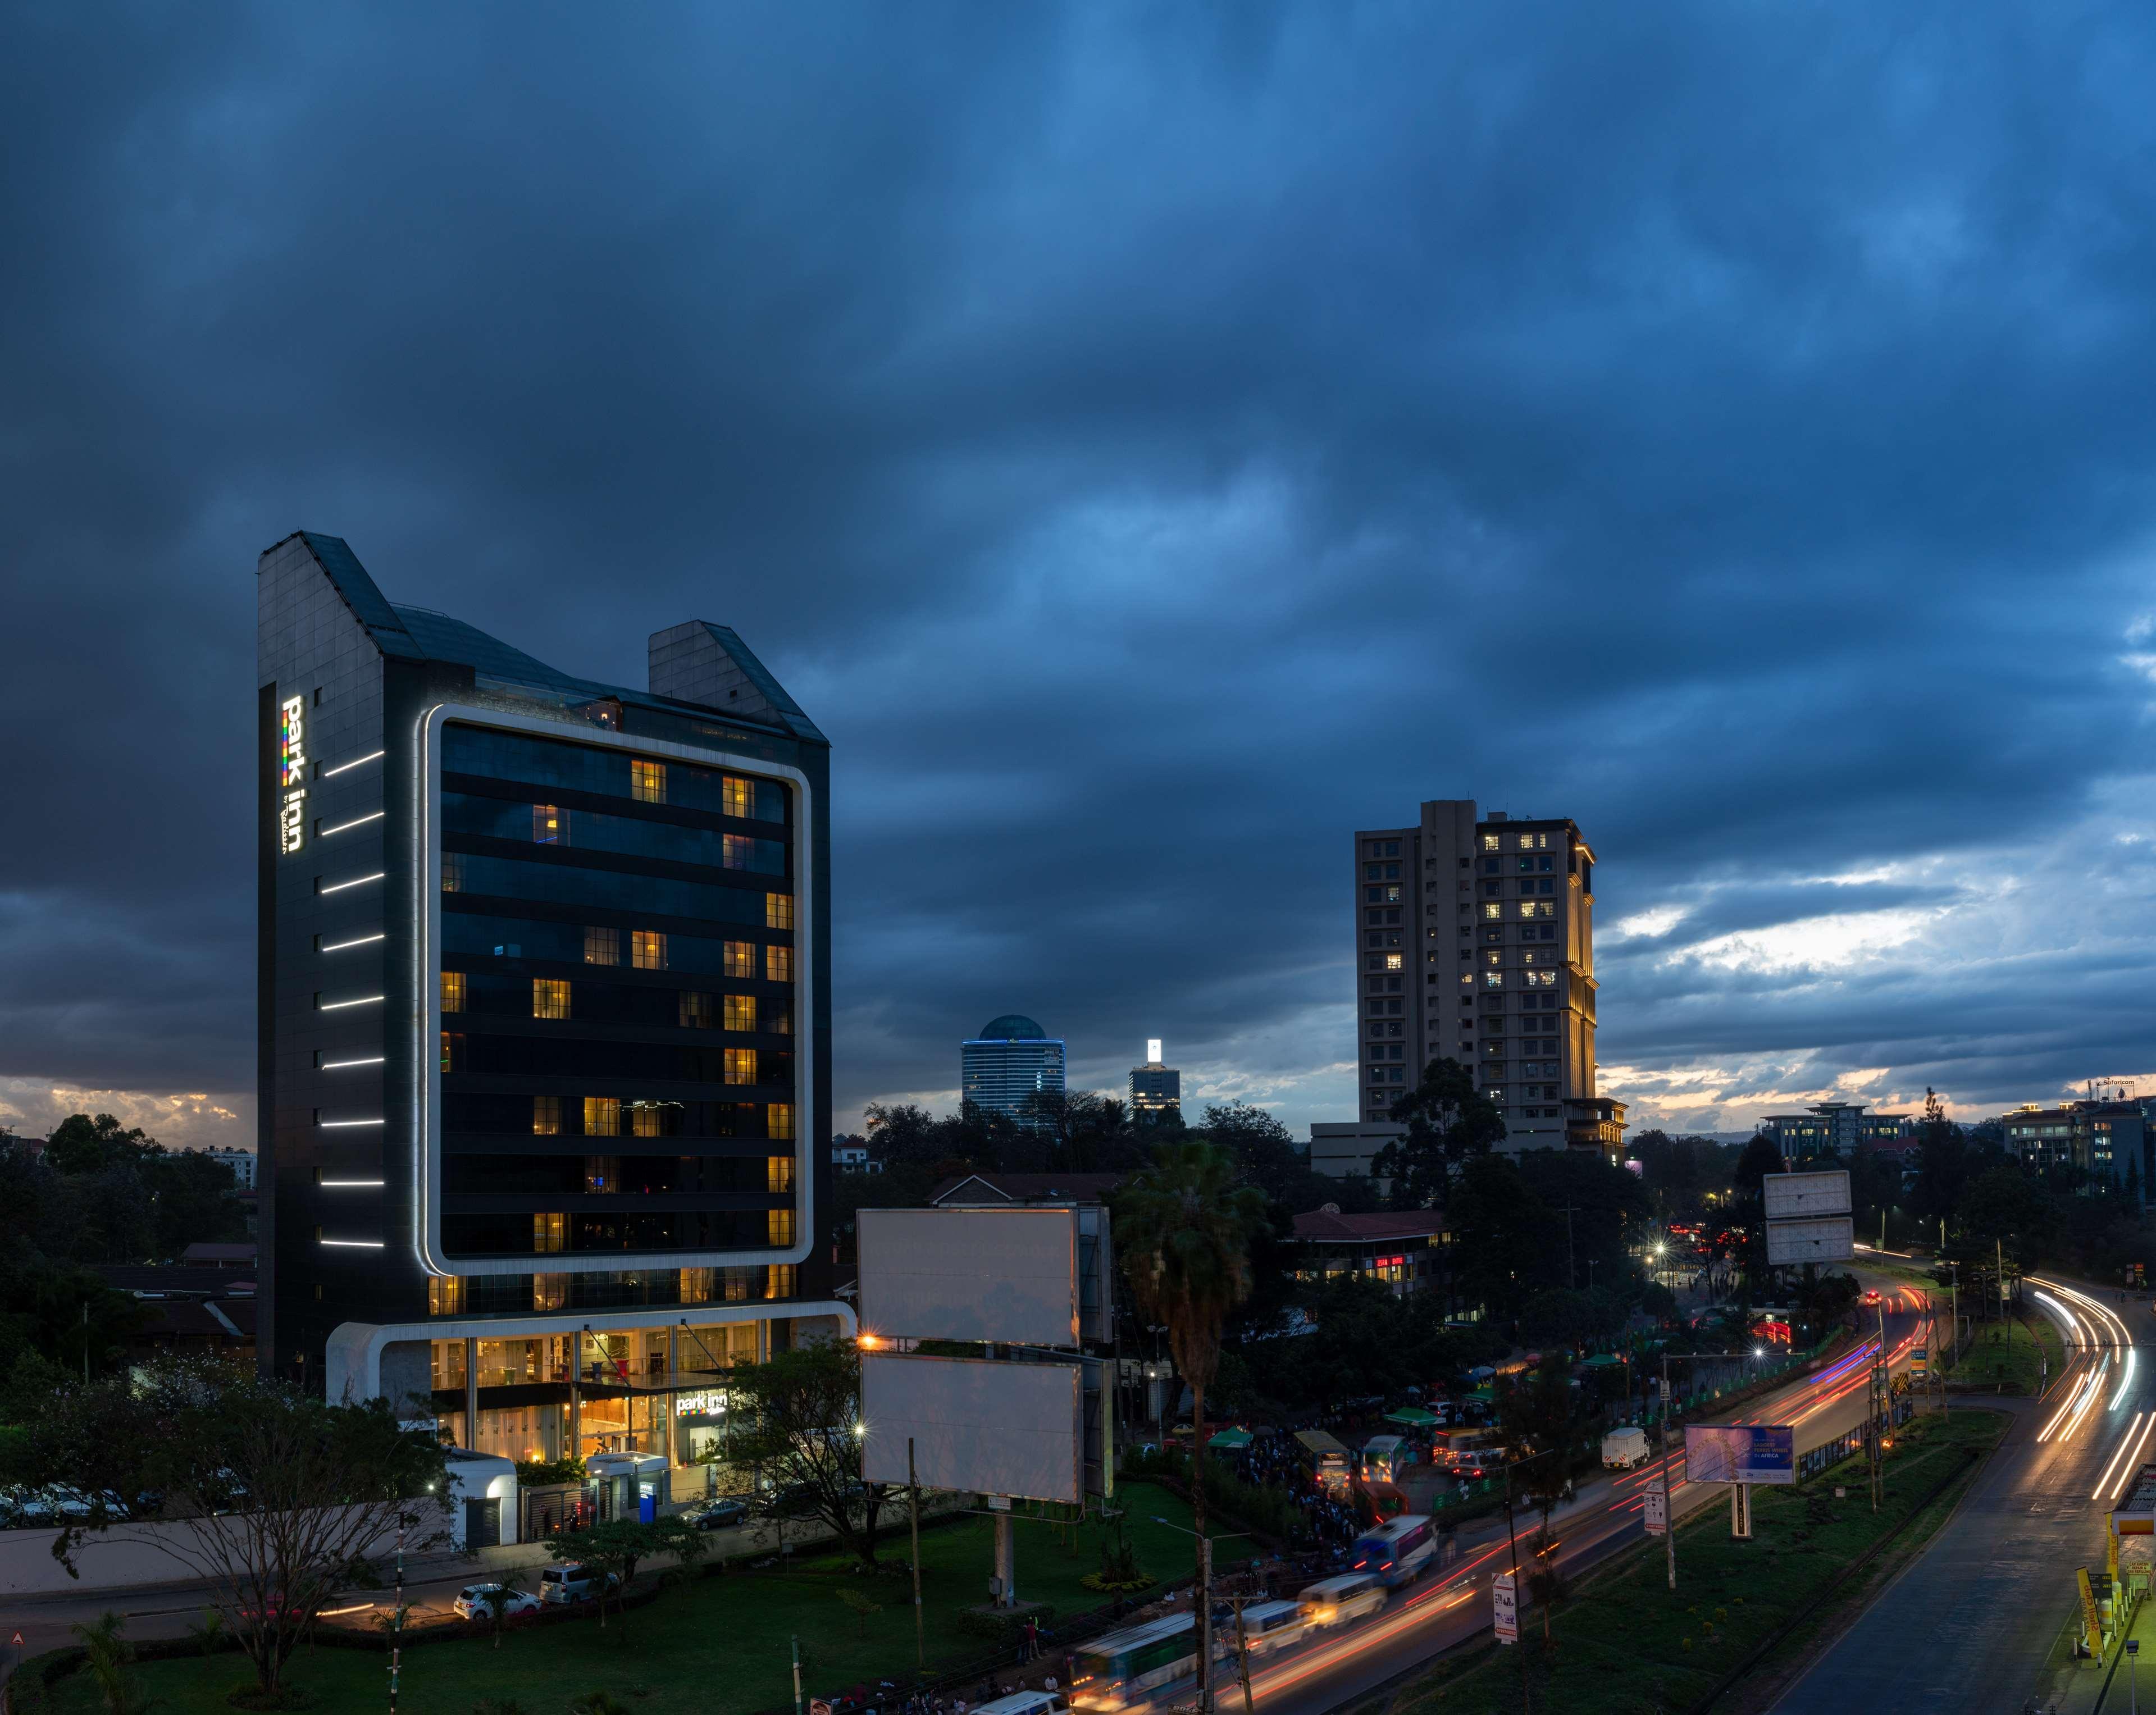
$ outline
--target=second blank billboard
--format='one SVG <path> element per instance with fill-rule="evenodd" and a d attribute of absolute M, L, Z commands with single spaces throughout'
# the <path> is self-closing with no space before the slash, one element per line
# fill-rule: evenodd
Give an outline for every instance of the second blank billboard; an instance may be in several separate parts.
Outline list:
<path fill-rule="evenodd" d="M 862 1355 L 863 1476 L 868 1481 L 903 1485 L 908 1481 L 908 1445 L 911 1439 L 914 1473 L 922 1487 L 1075 1503 L 1083 1493 L 1083 1399 L 1079 1365 L 1017 1363 L 869 1353 Z"/>

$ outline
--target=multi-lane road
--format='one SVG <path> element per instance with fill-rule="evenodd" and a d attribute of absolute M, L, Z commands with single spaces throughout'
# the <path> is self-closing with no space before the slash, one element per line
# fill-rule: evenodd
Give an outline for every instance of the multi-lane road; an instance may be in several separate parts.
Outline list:
<path fill-rule="evenodd" d="M 1492 1620 L 1491 1579 L 1512 1564 L 1513 1544 L 1501 1522 L 1389 1609 L 1351 1630 L 1323 1635 L 1252 1670 L 1252 1691 L 1270 1715 L 1322 1715 L 1489 1629 Z M 1838 1439 L 1861 1426 L 1866 1409 L 1869 1364 L 1878 1347 L 1876 1338 L 1803 1379 L 1748 1404 L 1732 1421 L 1792 1424 L 1799 1454 Z M 1559 1567 L 1582 1567 L 1644 1536 L 1645 1494 L 1664 1480 L 1660 1461 L 1583 1488 L 1577 1501 L 1553 1515 L 1553 1533 L 1560 1538 Z M 1917 1291 L 1884 1282 L 1883 1332 L 1892 1365 L 1903 1370 L 1929 1327 L 1928 1306 Z M 1679 1456 L 1671 1503 L 1680 1517 L 1727 1497 L 1725 1486 L 1686 1484 Z M 1539 1528 L 1539 1515 L 1523 1511 L 1516 1522 L 1522 1540 Z"/>
<path fill-rule="evenodd" d="M 1777 1715 L 1844 1715 L 1854 1707 L 1890 1708 L 1902 1715 L 1934 1711 L 2020 1710 L 2029 1700 L 2065 1711 L 2092 1709 L 2105 1678 L 2101 1664 L 2075 1664 L 2064 1642 L 2078 1605 L 2074 1569 L 2104 1564 L 2107 1511 L 2156 1445 L 2156 1364 L 2141 1364 L 2137 1353 L 2156 1330 L 2147 1300 L 2049 1276 L 2027 1282 L 2033 1303 L 2059 1326 L 2067 1344 L 2067 1365 L 2039 1402 L 2018 1402 L 2010 1434 L 1951 1521 L 1928 1548 L 1780 1698 Z"/>

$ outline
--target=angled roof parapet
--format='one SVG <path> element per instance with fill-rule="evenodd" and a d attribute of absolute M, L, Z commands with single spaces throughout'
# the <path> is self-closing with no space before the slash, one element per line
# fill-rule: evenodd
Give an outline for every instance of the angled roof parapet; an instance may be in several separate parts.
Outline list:
<path fill-rule="evenodd" d="M 650 694 L 776 722 L 801 738 L 824 744 L 829 741 L 732 629 L 711 622 L 691 620 L 651 634 L 648 643 Z"/>

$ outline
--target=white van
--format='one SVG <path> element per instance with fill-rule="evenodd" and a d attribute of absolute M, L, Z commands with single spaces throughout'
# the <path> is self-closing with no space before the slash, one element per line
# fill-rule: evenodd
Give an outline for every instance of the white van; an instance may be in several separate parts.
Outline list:
<path fill-rule="evenodd" d="M 1367 1614 L 1374 1613 L 1384 1605 L 1388 1592 L 1378 1578 L 1366 1574 L 1347 1574 L 1327 1579 L 1306 1588 L 1297 1598 L 1307 1630 L 1315 1630 L 1337 1625 Z"/>
<path fill-rule="evenodd" d="M 1060 1697 L 1055 1694 L 1039 1691 L 1023 1691 L 973 1706 L 973 1715 L 1066 1715 L 1066 1707 Z"/>
<path fill-rule="evenodd" d="M 1249 1605 L 1242 1612 L 1242 1634 L 1245 1648 L 1251 1656 L 1260 1656 L 1289 1646 L 1301 1639 L 1306 1625 L 1301 1602 L 1283 1599 Z"/>

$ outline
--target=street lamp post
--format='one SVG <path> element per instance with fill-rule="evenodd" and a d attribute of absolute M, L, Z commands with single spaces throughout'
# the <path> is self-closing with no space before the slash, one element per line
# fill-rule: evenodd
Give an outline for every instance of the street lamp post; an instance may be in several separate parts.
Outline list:
<path fill-rule="evenodd" d="M 1194 1538 L 1199 1543 L 1199 1693 L 1198 1707 L 1201 1715 L 1211 1715 L 1214 1707 L 1212 1697 L 1212 1546 L 1214 1541 L 1236 1539 L 1246 1534 L 1243 1533 L 1231 1533 L 1215 1537 L 1204 1535 L 1156 1515 L 1153 1522 Z"/>

